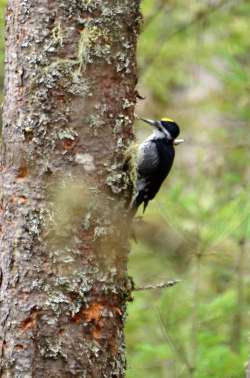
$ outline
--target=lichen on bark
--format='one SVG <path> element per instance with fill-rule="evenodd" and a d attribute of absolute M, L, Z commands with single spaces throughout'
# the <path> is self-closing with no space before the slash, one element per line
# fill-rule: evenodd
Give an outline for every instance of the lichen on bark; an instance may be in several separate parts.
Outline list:
<path fill-rule="evenodd" d="M 9 0 L 6 16 L 6 62 L 4 119 L 1 175 L 2 185 L 1 211 L 2 215 L 1 251 L 0 368 L 0 377 L 123 377 L 125 366 L 123 331 L 127 300 L 131 289 L 126 270 L 128 250 L 128 231 L 125 204 L 130 194 L 130 180 L 122 170 L 124 152 L 133 138 L 132 126 L 134 105 L 136 100 L 136 43 L 140 20 L 139 1 L 84 0 L 80 2 L 75 0 Z"/>

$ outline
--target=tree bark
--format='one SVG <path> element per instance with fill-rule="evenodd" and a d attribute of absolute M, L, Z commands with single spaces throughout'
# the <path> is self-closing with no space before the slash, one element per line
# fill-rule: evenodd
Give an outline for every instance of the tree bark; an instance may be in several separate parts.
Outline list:
<path fill-rule="evenodd" d="M 131 285 L 127 275 L 128 238 L 129 230 L 126 214 L 126 203 L 129 199 L 131 184 L 127 174 L 122 171 L 123 154 L 133 137 L 132 126 L 136 95 L 136 44 L 140 19 L 139 0 L 81 0 L 9 0 L 6 16 L 6 57 L 5 96 L 1 174 L 2 181 L 1 218 L 0 376 L 5 377 L 88 377 L 125 377 L 124 332 L 126 302 L 130 295 Z"/>

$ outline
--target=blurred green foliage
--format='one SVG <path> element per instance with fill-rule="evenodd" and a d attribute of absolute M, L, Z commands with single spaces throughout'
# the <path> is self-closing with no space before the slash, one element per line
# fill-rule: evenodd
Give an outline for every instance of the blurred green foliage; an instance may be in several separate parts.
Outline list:
<path fill-rule="evenodd" d="M 129 264 L 129 272 L 139 286 L 175 279 L 182 279 L 178 285 L 173 288 L 134 293 L 134 301 L 129 305 L 127 328 L 128 360 L 128 378 L 244 378 L 249 352 L 249 281 L 249 250 L 250 228 L 249 178 L 250 139 L 249 135 L 250 41 L 249 37 L 250 3 L 245 1 L 185 1 L 143 0 L 142 11 L 145 20 L 138 48 L 139 73 L 139 92 L 147 98 L 138 104 L 137 113 L 152 118 L 167 116 L 175 119 L 180 124 L 185 143 L 177 147 L 174 168 L 157 198 L 151 203 L 136 230 L 139 243 L 133 244 Z M 138 138 L 143 139 L 148 130 L 146 126 L 137 123 Z"/>
<path fill-rule="evenodd" d="M 143 0 L 142 11 L 145 20 L 138 46 L 139 78 L 138 90 L 147 98 L 138 104 L 137 114 L 153 117 L 170 116 L 180 124 L 185 143 L 176 148 L 176 160 L 172 171 L 156 200 L 150 204 L 145 215 L 136 227 L 137 243 L 133 243 L 129 264 L 129 273 L 139 286 L 157 283 L 175 278 L 181 279 L 180 283 L 172 288 L 134 293 L 134 301 L 129 305 L 126 335 L 128 350 L 128 378 L 241 378 L 245 376 L 245 368 L 249 353 L 249 338 L 250 320 L 248 314 L 250 309 L 249 242 L 250 237 L 249 170 L 250 72 L 250 40 L 249 36 L 250 6 L 249 1 Z M 3 19 L 5 0 L 0 0 L 0 96 L 2 100 L 3 72 Z M 137 122 L 138 139 L 143 139 L 149 130 Z"/>

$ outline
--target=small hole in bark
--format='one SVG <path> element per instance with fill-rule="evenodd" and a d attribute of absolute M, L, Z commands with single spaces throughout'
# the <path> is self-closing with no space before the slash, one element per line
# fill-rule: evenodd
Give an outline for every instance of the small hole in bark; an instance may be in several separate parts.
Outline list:
<path fill-rule="evenodd" d="M 77 28 L 80 33 L 84 31 L 85 27 L 84 25 L 78 25 L 78 27 Z"/>
<path fill-rule="evenodd" d="M 63 145 L 64 149 L 69 150 L 70 150 L 75 146 L 76 142 L 75 140 L 68 139 L 64 139 L 63 141 Z"/>
<path fill-rule="evenodd" d="M 16 350 L 19 351 L 23 350 L 24 348 L 24 346 L 20 344 L 17 344 L 15 347 Z"/>
<path fill-rule="evenodd" d="M 28 174 L 28 169 L 26 165 L 23 165 L 19 167 L 17 173 L 17 179 L 21 179 L 25 178 Z"/>
<path fill-rule="evenodd" d="M 27 142 L 31 141 L 33 137 L 33 131 L 29 129 L 25 129 L 27 130 L 24 130 L 24 135 L 26 143 Z"/>

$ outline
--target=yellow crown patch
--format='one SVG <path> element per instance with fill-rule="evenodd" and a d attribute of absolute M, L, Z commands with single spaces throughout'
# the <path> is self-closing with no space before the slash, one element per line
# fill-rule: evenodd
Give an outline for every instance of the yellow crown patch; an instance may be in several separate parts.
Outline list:
<path fill-rule="evenodd" d="M 170 118 L 162 118 L 161 121 L 172 122 L 174 122 L 174 120 Z"/>

